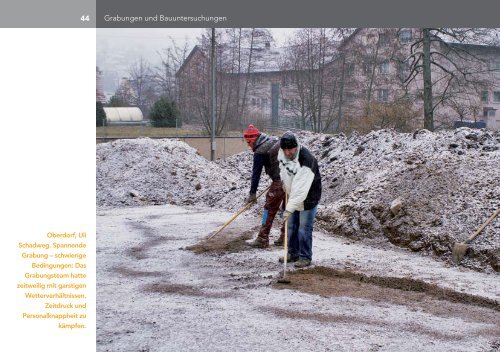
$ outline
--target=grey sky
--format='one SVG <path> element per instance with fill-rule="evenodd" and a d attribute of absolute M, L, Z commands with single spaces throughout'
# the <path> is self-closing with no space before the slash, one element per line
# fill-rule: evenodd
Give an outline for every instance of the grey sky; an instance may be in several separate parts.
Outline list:
<path fill-rule="evenodd" d="M 106 29 L 98 28 L 96 41 L 97 65 L 105 70 L 110 69 L 110 65 L 117 60 L 122 61 L 125 59 L 132 62 L 142 56 L 149 61 L 153 63 L 158 59 L 157 51 L 167 47 L 171 44 L 170 37 L 181 47 L 187 41 L 189 47 L 193 47 L 205 29 L 201 28 L 169 28 L 147 29 L 134 29 L 130 28 L 114 29 Z M 287 38 L 293 33 L 295 29 L 279 28 L 272 28 L 271 31 L 275 40 L 274 46 L 280 46 L 284 45 Z"/>
<path fill-rule="evenodd" d="M 178 46 L 183 47 L 187 40 L 189 51 L 197 42 L 197 40 L 205 30 L 204 28 L 157 28 L 149 29 L 143 28 L 139 29 L 127 28 L 110 29 L 98 28 L 96 40 L 96 62 L 98 67 L 104 72 L 103 81 L 105 94 L 108 96 L 113 93 L 117 87 L 120 78 L 128 76 L 128 72 L 132 64 L 141 57 L 145 59 L 154 66 L 160 63 L 158 52 L 166 48 L 172 44 L 170 38 L 174 40 Z M 292 35 L 295 30 L 294 28 L 269 28 L 275 40 L 274 46 L 280 46 L 284 45 L 287 38 Z"/>
<path fill-rule="evenodd" d="M 151 45 L 158 44 L 170 37 L 177 41 L 182 42 L 186 40 L 194 45 L 196 38 L 200 36 L 205 29 L 203 28 L 165 28 L 141 29 L 125 28 L 111 29 L 97 28 L 97 45 L 99 50 L 99 42 L 103 40 L 125 39 L 134 41 L 151 43 Z M 283 45 L 286 37 L 292 34 L 295 29 L 293 28 L 269 28 L 273 35 L 277 46 Z"/>

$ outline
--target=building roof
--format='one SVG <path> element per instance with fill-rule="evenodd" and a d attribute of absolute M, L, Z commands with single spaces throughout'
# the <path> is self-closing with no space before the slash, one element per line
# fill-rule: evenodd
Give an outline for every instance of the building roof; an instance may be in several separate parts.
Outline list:
<path fill-rule="evenodd" d="M 187 57 L 183 62 L 179 69 L 177 71 L 175 75 L 178 76 L 184 69 L 189 62 L 194 56 L 195 54 L 199 52 L 200 53 L 207 58 L 205 53 L 203 51 L 200 46 L 196 45 L 195 45 L 188 56 Z"/>
<path fill-rule="evenodd" d="M 493 54 L 500 55 L 500 47 L 498 46 L 490 45 L 468 44 L 464 43 L 460 43 L 442 42 L 442 45 L 458 49 L 465 51 L 478 53 L 483 54 Z"/>
<path fill-rule="evenodd" d="M 272 48 L 269 42 L 261 41 L 256 43 L 252 49 L 253 65 L 250 73 L 255 74 L 289 71 L 286 64 L 286 55 L 287 47 L 282 47 Z M 441 42 L 445 45 L 482 54 L 500 54 L 500 47 L 483 45 Z M 340 50 L 344 49 L 346 45 L 352 41 L 364 28 L 356 28 L 350 35 L 340 42 L 336 43 L 336 47 L 327 60 L 327 63 L 333 62 L 336 58 L 336 53 Z M 192 50 L 177 72 L 176 76 L 180 73 L 196 53 L 201 53 L 208 61 L 209 53 L 207 52 L 210 48 L 196 45 Z M 250 48 L 241 48 L 243 55 L 249 56 Z"/>
<path fill-rule="evenodd" d="M 279 47 L 273 48 L 269 45 L 257 45 L 252 48 L 252 65 L 251 74 L 268 73 L 289 71 L 292 69 L 287 69 L 286 60 L 286 52 L 289 47 Z M 207 61 L 209 57 L 208 48 L 204 48 L 196 44 L 179 69 L 176 74 L 176 76 L 181 72 L 197 53 L 201 53 Z M 250 52 L 250 48 L 242 48 L 242 54 L 248 56 Z M 336 49 L 326 61 L 330 62 L 334 61 Z"/>

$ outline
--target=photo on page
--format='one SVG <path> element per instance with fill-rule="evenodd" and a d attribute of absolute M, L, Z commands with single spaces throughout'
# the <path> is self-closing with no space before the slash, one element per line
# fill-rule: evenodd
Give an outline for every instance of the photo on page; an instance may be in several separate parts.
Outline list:
<path fill-rule="evenodd" d="M 500 28 L 417 28 L 411 27 L 303 28 L 98 28 L 96 40 L 96 201 L 97 305 L 96 351 L 497 351 L 500 347 L 500 279 L 500 220 Z"/>

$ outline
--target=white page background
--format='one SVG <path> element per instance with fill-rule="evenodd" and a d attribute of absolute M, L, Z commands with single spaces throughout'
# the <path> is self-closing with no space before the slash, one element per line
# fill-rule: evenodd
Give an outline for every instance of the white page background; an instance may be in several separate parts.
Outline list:
<path fill-rule="evenodd" d="M 2 44 L 0 59 L 0 130 L 0 157 L 1 233 L 2 295 L 2 350 L 23 351 L 95 351 L 95 128 L 95 29 L 0 29 Z M 22 311 L 42 311 L 42 300 L 27 301 L 24 297 L 25 290 L 16 289 L 16 283 L 24 281 L 23 275 L 31 261 L 21 258 L 21 250 L 17 247 L 20 241 L 49 242 L 45 234 L 50 231 L 59 232 L 87 232 L 87 310 L 86 329 L 59 329 L 53 319 L 48 320 L 22 319 Z"/>

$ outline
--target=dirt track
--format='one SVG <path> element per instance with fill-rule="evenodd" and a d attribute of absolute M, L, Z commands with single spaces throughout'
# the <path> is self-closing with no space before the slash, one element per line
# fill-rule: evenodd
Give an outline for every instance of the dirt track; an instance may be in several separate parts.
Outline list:
<path fill-rule="evenodd" d="M 497 351 L 500 347 L 499 283 L 497 274 L 480 273 L 461 268 L 448 267 L 443 263 L 395 248 L 375 248 L 318 233 L 314 234 L 315 267 L 298 271 L 289 265 L 290 286 L 275 283 L 283 267 L 277 261 L 282 249 L 257 250 L 248 246 L 244 240 L 253 236 L 258 219 L 242 217 L 207 244 L 204 239 L 231 216 L 227 213 L 169 206 L 103 210 L 98 212 L 97 264 L 98 270 L 97 351 L 148 351 L 197 350 L 216 351 L 239 350 L 250 351 L 279 350 L 350 351 L 395 351 L 408 350 L 431 351 Z M 277 237 L 277 229 L 271 234 Z"/>

